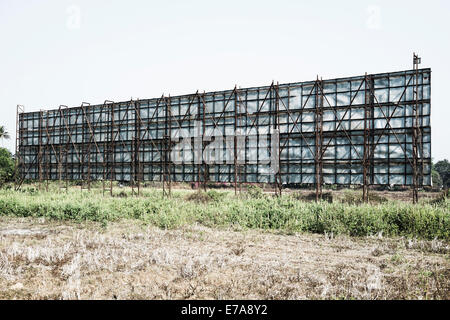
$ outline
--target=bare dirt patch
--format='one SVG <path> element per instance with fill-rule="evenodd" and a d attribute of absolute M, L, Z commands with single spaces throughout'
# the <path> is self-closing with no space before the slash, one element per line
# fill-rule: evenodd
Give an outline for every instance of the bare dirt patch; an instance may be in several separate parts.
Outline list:
<path fill-rule="evenodd" d="M 0 217 L 0 299 L 320 299 L 337 298 L 378 299 L 450 299 L 450 245 L 444 242 L 397 238 L 389 239 L 381 237 L 352 238 L 345 236 L 300 234 L 290 235 L 276 234 L 258 231 L 239 231 L 212 229 L 195 225 L 174 230 L 163 230 L 134 221 L 111 223 L 105 229 L 94 223 L 53 222 L 42 219 Z"/>

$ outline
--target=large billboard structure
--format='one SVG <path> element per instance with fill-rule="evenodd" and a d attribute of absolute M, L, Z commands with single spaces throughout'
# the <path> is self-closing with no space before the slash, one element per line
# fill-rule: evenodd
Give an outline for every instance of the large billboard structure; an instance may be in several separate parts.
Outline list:
<path fill-rule="evenodd" d="M 211 183 L 233 184 L 237 191 L 242 183 L 269 183 L 275 185 L 280 193 L 284 186 L 293 187 L 303 185 L 315 186 L 317 198 L 321 197 L 323 185 L 359 185 L 363 187 L 365 200 L 370 185 L 400 185 L 412 187 L 415 202 L 418 187 L 431 185 L 431 134 L 430 119 L 431 69 L 418 69 L 419 58 L 414 55 L 414 70 L 364 75 L 354 77 L 283 84 L 273 83 L 268 86 L 203 93 L 119 102 L 106 101 L 100 105 L 83 104 L 72 109 L 64 106 L 51 110 L 25 113 L 22 106 L 18 106 L 16 155 L 18 172 L 18 188 L 26 180 L 50 181 L 80 181 L 89 188 L 92 180 L 108 181 L 112 193 L 113 181 L 127 182 L 140 190 L 141 183 L 148 181 L 161 181 L 165 193 L 170 192 L 171 182 L 194 182 L 201 186 Z"/>

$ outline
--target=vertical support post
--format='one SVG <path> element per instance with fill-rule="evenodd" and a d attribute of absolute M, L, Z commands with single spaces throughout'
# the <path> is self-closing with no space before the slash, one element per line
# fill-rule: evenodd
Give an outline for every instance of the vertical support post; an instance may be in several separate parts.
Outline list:
<path fill-rule="evenodd" d="M 81 164 L 79 167 L 80 188 L 80 192 L 84 191 L 83 190 L 83 186 L 84 166 L 84 141 L 84 133 L 85 129 L 84 120 L 84 114 L 83 107 L 81 111 L 82 113 L 82 119 L 81 128 L 82 126 L 81 135 L 81 142 L 80 146 L 81 152 L 79 153 L 80 155 L 80 160 Z M 77 116 L 76 122 L 78 122 L 78 118 Z"/>
<path fill-rule="evenodd" d="M 170 93 L 167 100 L 168 120 L 168 139 L 167 144 L 168 142 L 167 154 L 168 178 L 169 196 L 171 196 L 171 178 L 172 180 L 171 171 L 171 153 L 172 139 L 171 141 L 172 135 L 172 115 L 171 104 L 171 100 Z"/>
<path fill-rule="evenodd" d="M 43 173 L 42 162 L 42 151 L 43 153 L 42 146 L 42 111 L 40 111 L 39 114 L 39 124 L 38 128 L 39 128 L 38 140 L 39 138 L 38 149 L 38 188 L 41 192 L 41 186 Z"/>
<path fill-rule="evenodd" d="M 277 81 L 277 85 L 275 87 L 275 128 L 278 132 L 276 144 L 277 142 L 278 146 L 278 147 L 276 151 L 278 152 L 278 171 L 275 175 L 277 188 L 277 195 L 281 197 L 282 193 L 282 187 L 281 166 L 281 158 L 280 137 L 280 120 L 279 115 L 280 117 L 279 102 L 279 84 Z M 271 141 L 272 145 L 275 142 Z M 273 152 L 273 147 L 272 150 Z"/>
<path fill-rule="evenodd" d="M 171 112 L 169 104 L 170 104 L 170 95 L 167 99 L 163 96 L 161 99 L 162 103 L 164 103 L 165 111 L 165 122 L 164 133 L 162 143 L 162 152 L 161 156 L 162 168 L 163 193 L 163 195 L 171 196 L 171 179 L 169 159 L 170 157 L 170 145 L 171 123 Z M 167 183 L 168 191 L 166 191 L 166 185 Z"/>
<path fill-rule="evenodd" d="M 90 193 L 91 189 L 91 141 L 93 138 L 94 137 L 89 137 L 88 150 L 87 154 L 88 160 L 88 170 L 87 174 L 88 186 L 88 190 Z M 95 135 L 95 132 L 91 132 L 88 134 L 92 135 Z M 87 117 L 86 113 L 85 116 Z"/>
<path fill-rule="evenodd" d="M 163 196 L 167 195 L 166 194 L 165 185 L 165 177 L 166 149 L 166 142 L 167 122 L 167 107 L 164 114 L 165 119 L 164 124 L 164 131 L 163 138 L 161 142 L 161 153 L 160 157 L 161 169 L 161 176 L 160 180 L 162 181 Z M 164 100 L 164 95 L 160 98 L 160 102 L 157 104 L 156 108 L 160 108 L 161 101 L 165 101 Z M 159 113 L 157 109 L 156 111 L 157 115 Z"/>
<path fill-rule="evenodd" d="M 322 161 L 322 151 L 323 129 L 323 96 L 322 81 L 319 81 L 318 76 L 315 85 L 316 86 L 315 91 L 315 140 L 315 169 L 316 201 L 317 203 L 322 197 L 322 184 L 323 180 L 322 175 L 322 170 L 323 166 Z M 321 93 L 319 96 L 319 86 Z"/>
<path fill-rule="evenodd" d="M 69 184 L 68 173 L 68 154 L 70 142 L 70 137 L 66 116 L 63 111 L 63 107 L 67 110 L 66 106 L 61 105 L 59 108 L 60 119 L 60 137 L 65 136 L 61 133 L 61 129 L 66 128 L 67 133 L 66 131 L 65 139 L 66 141 L 64 149 L 65 159 L 65 163 L 64 167 L 65 177 L 64 176 L 66 193 L 67 195 L 68 191 Z M 60 144 L 61 142 L 60 151 L 62 147 L 62 138 L 60 138 Z M 62 122 L 64 122 L 64 126 L 63 126 Z"/>
<path fill-rule="evenodd" d="M 15 151 L 15 185 L 15 189 L 16 191 L 20 187 L 19 183 L 22 179 L 21 165 L 22 163 L 21 159 L 22 159 L 20 150 L 20 146 L 23 145 L 22 142 L 22 132 L 21 128 L 23 128 L 22 121 L 24 121 L 20 119 L 20 114 L 24 112 L 24 107 L 21 105 L 17 105 L 16 108 L 16 128 Z"/>
<path fill-rule="evenodd" d="M 419 118 L 419 108 L 418 97 L 419 75 L 418 66 L 421 62 L 421 58 L 413 52 L 413 67 L 415 72 L 414 83 L 414 96 L 415 104 L 413 110 L 414 114 L 413 125 L 413 140 L 412 138 L 413 156 L 413 203 L 416 204 L 418 203 L 418 183 L 419 185 L 418 176 L 419 175 L 418 168 L 418 161 L 419 151 L 418 153 L 419 144 L 418 142 L 420 133 Z"/>
<path fill-rule="evenodd" d="M 88 162 L 87 178 L 88 182 L 88 191 L 91 191 L 91 143 L 94 138 L 95 132 L 90 130 L 89 131 L 89 140 L 87 148 L 88 148 L 87 152 Z M 85 108 L 84 109 L 84 105 L 90 106 L 90 104 L 88 103 L 83 102 L 82 104 L 83 120 L 83 129 L 82 133 L 84 138 L 84 132 L 86 128 L 86 124 L 87 124 L 89 128 L 89 122 L 88 115 Z M 85 143 L 85 139 L 81 139 L 83 140 L 82 144 L 84 147 Z M 82 180 L 84 179 L 81 176 Z M 83 171 L 84 173 L 84 169 L 82 169 Z"/>
<path fill-rule="evenodd" d="M 61 108 L 60 106 L 58 110 L 59 118 L 59 124 L 58 128 L 59 136 L 59 145 L 58 152 L 59 150 L 58 159 L 59 159 L 58 164 L 58 189 L 61 190 L 62 180 L 62 123 Z"/>
<path fill-rule="evenodd" d="M 50 142 L 50 137 L 48 129 L 49 123 L 48 115 L 48 111 L 46 111 L 46 121 L 45 125 L 46 135 L 46 142 L 45 151 L 46 159 L 45 157 L 46 162 L 45 163 L 46 167 L 45 172 L 46 170 L 46 192 L 50 191 L 49 190 L 49 184 L 51 165 L 51 154 L 49 146 Z"/>
<path fill-rule="evenodd" d="M 65 160 L 66 158 L 65 167 L 65 179 L 66 189 L 66 193 L 68 193 L 69 185 L 68 165 L 68 156 L 70 143 L 69 139 L 70 139 L 68 128 L 67 126 L 67 133 L 66 142 L 65 153 L 66 155 Z M 72 162 L 72 174 L 73 172 L 73 160 Z M 66 110 L 67 113 L 67 107 L 65 110 Z M 69 118 L 70 120 L 70 115 Z M 73 180 L 73 177 L 72 178 Z"/>
<path fill-rule="evenodd" d="M 319 126 L 320 130 L 319 139 L 319 143 L 320 149 L 319 147 L 320 173 L 320 197 L 322 200 L 322 187 L 324 182 L 323 173 L 323 152 L 324 154 L 323 147 L 323 118 L 324 100 L 323 85 L 323 81 L 321 77 L 319 84 L 321 93 L 319 97 L 320 103 L 319 116 L 320 114 L 320 122 Z"/>
<path fill-rule="evenodd" d="M 106 137 L 103 137 L 103 141 L 102 148 L 103 154 L 101 158 L 102 160 L 102 194 L 104 197 L 105 193 L 105 181 L 106 177 L 105 173 L 106 165 L 106 157 L 105 159 L 106 153 Z M 100 111 L 100 119 L 103 119 L 103 114 L 105 106 L 105 103 L 104 103 Z"/>
<path fill-rule="evenodd" d="M 164 152 L 161 158 L 164 158 L 162 167 L 163 173 L 163 194 L 166 194 L 165 187 L 166 183 L 168 188 L 167 195 L 171 197 L 171 172 L 170 168 L 171 164 L 170 163 L 171 142 L 172 120 L 171 103 L 170 94 L 167 98 L 163 97 L 162 100 L 164 101 L 165 109 L 165 128 L 163 140 L 163 147 Z"/>
<path fill-rule="evenodd" d="M 201 174 L 201 164 L 203 160 L 202 156 L 200 156 L 200 163 L 197 163 L 197 188 L 200 189 L 201 177 L 200 172 Z M 201 104 L 199 95 L 197 90 L 197 104 L 198 102 L 197 108 L 197 112 L 196 116 L 197 122 L 197 127 L 200 117 L 200 106 Z M 196 138 L 201 140 L 201 150 L 196 150 L 202 155 L 203 149 L 203 136 L 201 136 L 201 139 L 199 138 L 201 134 L 200 129 L 201 128 L 197 128 L 197 134 Z M 194 140 L 194 148 L 196 148 L 195 141 L 195 137 Z M 194 164 L 195 162 L 195 156 L 194 158 Z"/>
<path fill-rule="evenodd" d="M 135 184 L 136 163 L 136 138 L 134 134 L 134 138 L 130 140 L 130 161 L 131 159 L 130 167 L 131 165 L 130 172 L 130 183 L 132 191 L 132 196 L 136 195 L 134 190 Z M 131 99 L 129 103 L 129 104 L 133 104 L 133 108 L 135 111 L 135 124 L 134 122 L 135 128 L 135 132 L 134 132 L 136 135 L 136 109 L 134 103 L 135 102 Z M 129 119 L 130 120 L 128 115 L 129 105 L 127 107 L 127 127 L 130 123 Z"/>
<path fill-rule="evenodd" d="M 234 143 L 233 149 L 234 167 L 234 191 L 236 196 L 237 194 L 237 185 L 238 173 L 237 154 L 238 150 L 237 145 L 237 123 L 238 115 L 237 117 L 238 111 L 237 100 L 237 87 L 235 84 L 234 93 Z"/>
<path fill-rule="evenodd" d="M 370 137 L 369 135 L 370 141 L 369 143 L 370 147 L 369 157 L 370 171 L 370 184 L 374 184 L 375 182 L 375 163 L 374 156 L 376 144 L 375 141 L 375 119 L 374 102 L 375 98 L 374 91 L 374 80 L 372 76 L 370 76 L 369 80 L 370 86 L 369 107 L 370 113 L 370 117 L 369 121 L 370 125 Z"/>
<path fill-rule="evenodd" d="M 205 120 L 205 111 L 206 105 L 203 103 L 202 106 L 202 147 L 203 151 L 205 149 L 205 145 L 203 141 L 204 140 L 206 127 Z M 208 164 L 204 160 L 202 156 L 203 168 L 203 186 L 205 193 L 207 188 L 206 185 L 208 177 Z M 204 102 L 205 100 L 205 92 L 204 92 L 202 97 L 202 101 Z"/>
<path fill-rule="evenodd" d="M 110 170 L 110 195 L 112 198 L 113 194 L 113 184 L 115 172 L 115 147 L 114 142 L 115 138 L 114 135 L 115 131 L 114 108 L 114 103 L 112 103 L 111 106 L 111 110 L 110 114 L 111 118 L 111 130 L 110 145 L 109 156 L 110 162 L 109 160 Z"/>
<path fill-rule="evenodd" d="M 102 191 L 103 197 L 105 194 L 106 185 L 105 187 L 105 181 L 107 178 L 107 174 L 106 170 L 107 162 L 109 159 L 109 145 L 107 142 L 107 135 L 103 140 L 103 148 L 102 167 Z M 106 107 L 107 102 L 111 102 L 109 101 L 104 101 L 104 103 L 101 110 L 101 114 L 100 116 L 102 117 Z"/>
<path fill-rule="evenodd" d="M 238 124 L 240 128 L 240 134 L 244 136 L 241 147 L 244 149 L 242 150 L 238 149 L 238 154 L 242 154 L 242 158 L 240 159 L 243 163 L 239 163 L 239 157 L 238 160 L 238 184 L 239 194 L 242 194 L 242 181 L 247 181 L 247 173 L 245 164 L 246 162 L 246 149 L 247 133 L 248 129 L 247 124 L 248 126 L 247 119 L 247 101 L 243 103 L 239 92 L 239 88 L 237 88 L 238 106 L 239 106 L 238 111 Z M 245 125 L 245 131 L 243 135 L 242 129 L 243 125 L 242 116 L 244 108 L 246 116 Z M 242 179 L 242 170 L 244 173 L 244 179 Z M 245 94 L 247 95 L 247 91 Z"/>
<path fill-rule="evenodd" d="M 368 190 L 368 166 L 369 140 L 369 136 L 370 124 L 367 123 L 370 116 L 369 101 L 370 98 L 368 89 L 370 88 L 370 84 L 369 79 L 366 71 L 365 76 L 365 89 L 364 118 L 364 136 L 363 163 L 363 202 L 367 203 L 369 199 Z"/>
<path fill-rule="evenodd" d="M 141 190 L 140 182 L 142 177 L 142 171 L 140 157 L 141 142 L 140 138 L 141 134 L 141 128 L 142 124 L 140 116 L 140 104 L 138 99 L 135 104 L 135 121 L 137 121 L 136 128 L 136 132 L 135 136 L 136 142 L 136 149 L 137 171 L 137 180 L 138 196 L 140 196 Z"/>

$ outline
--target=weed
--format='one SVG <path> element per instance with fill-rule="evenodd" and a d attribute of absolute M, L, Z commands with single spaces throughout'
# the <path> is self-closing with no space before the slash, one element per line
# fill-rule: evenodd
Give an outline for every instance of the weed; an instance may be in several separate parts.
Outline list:
<path fill-rule="evenodd" d="M 219 191 L 197 192 L 174 190 L 171 197 L 163 197 L 161 190 L 145 189 L 142 197 L 117 197 L 103 196 L 101 190 L 80 193 L 79 190 L 71 190 L 67 193 L 33 191 L 32 193 L 9 190 L 0 190 L 0 215 L 24 217 L 41 217 L 60 220 L 88 221 L 99 221 L 105 226 L 107 222 L 125 219 L 137 219 L 146 224 L 151 224 L 165 229 L 198 223 L 205 226 L 231 226 L 236 229 L 256 229 L 277 230 L 290 233 L 301 232 L 308 232 L 337 235 L 366 236 L 381 234 L 385 236 L 403 236 L 411 238 L 450 240 L 450 219 L 449 210 L 450 204 L 448 200 L 438 206 L 423 202 L 417 205 L 393 201 L 387 202 L 380 200 L 377 205 L 360 203 L 350 199 L 356 199 L 354 195 L 346 196 L 348 201 L 331 203 L 324 201 L 318 202 L 305 202 L 303 197 L 296 194 L 286 194 L 280 197 L 272 197 L 264 194 L 260 188 L 249 187 L 247 197 L 241 198 L 232 196 L 230 191 Z M 446 246 L 435 241 L 433 251 L 445 251 Z"/>
<path fill-rule="evenodd" d="M 263 197 L 263 193 L 262 189 L 258 187 L 253 185 L 249 185 L 247 188 L 247 194 L 248 198 L 253 199 L 259 199 Z"/>
<path fill-rule="evenodd" d="M 296 192 L 291 195 L 293 199 L 301 201 L 309 201 L 309 202 L 317 200 L 316 199 L 316 195 L 314 192 L 306 193 Z M 333 202 L 333 197 L 331 192 L 326 192 L 322 193 L 322 198 L 321 200 L 331 203 Z"/>
<path fill-rule="evenodd" d="M 450 189 L 447 189 L 440 193 L 438 197 L 429 201 L 429 204 L 434 205 L 443 206 L 448 205 L 448 203 L 450 196 Z"/>
<path fill-rule="evenodd" d="M 211 199 L 209 195 L 205 192 L 201 191 L 196 191 L 198 192 L 192 193 L 186 196 L 186 200 L 201 203 L 206 203 L 210 201 Z"/>
<path fill-rule="evenodd" d="M 390 259 L 391 263 L 395 264 L 393 265 L 398 265 L 402 263 L 404 260 L 403 256 L 397 253 L 393 255 Z"/>

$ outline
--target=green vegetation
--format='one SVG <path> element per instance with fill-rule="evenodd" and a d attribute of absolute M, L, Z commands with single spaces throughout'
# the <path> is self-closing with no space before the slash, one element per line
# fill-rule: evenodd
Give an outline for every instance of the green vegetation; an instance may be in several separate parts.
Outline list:
<path fill-rule="evenodd" d="M 10 139 L 10 136 L 9 132 L 7 132 L 6 128 L 4 126 L 0 126 L 0 139 Z"/>
<path fill-rule="evenodd" d="M 14 161 L 11 154 L 8 150 L 4 148 L 0 148 L 0 187 L 2 186 L 6 183 L 12 181 L 14 177 L 15 167 Z M 1 135 L 1 130 L 0 133 Z"/>
<path fill-rule="evenodd" d="M 432 186 L 435 190 L 439 190 L 443 186 L 443 182 L 441 177 L 439 173 L 439 172 L 434 169 L 433 168 L 431 173 L 432 177 Z"/>
<path fill-rule="evenodd" d="M 14 161 L 12 155 L 8 150 L 4 148 L 0 148 L 0 188 L 6 183 L 11 181 L 14 177 L 15 166 Z M 0 140 L 10 139 L 10 135 L 4 126 L 0 126 Z"/>
<path fill-rule="evenodd" d="M 435 164 L 433 166 L 433 180 L 435 177 L 440 179 L 436 182 L 443 186 L 443 188 L 450 188 L 450 162 L 446 159 L 439 161 Z"/>
<path fill-rule="evenodd" d="M 146 223 L 156 225 L 162 228 L 173 228 L 188 224 L 197 223 L 208 226 L 223 227 L 254 228 L 287 232 L 303 232 L 345 234 L 353 236 L 373 235 L 381 232 L 386 236 L 404 236 L 431 239 L 438 238 L 450 241 L 450 202 L 447 196 L 435 203 L 422 203 L 418 205 L 393 201 L 381 201 L 377 204 L 368 204 L 336 202 L 330 203 L 325 201 L 318 203 L 298 200 L 294 194 L 277 197 L 262 193 L 261 190 L 253 189 L 243 197 L 235 197 L 233 192 L 211 190 L 206 193 L 181 190 L 175 190 L 171 198 L 163 197 L 160 189 L 145 189 L 141 197 L 133 197 L 124 189 L 115 191 L 122 196 L 102 196 L 101 190 L 95 189 L 90 192 L 70 189 L 68 194 L 57 189 L 56 185 L 51 185 L 49 193 L 25 186 L 22 191 L 0 190 L 0 214 L 4 215 L 24 217 L 31 216 L 80 221 L 89 220 L 105 223 L 122 219 L 139 219 Z"/>

